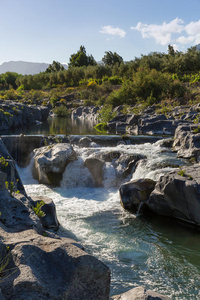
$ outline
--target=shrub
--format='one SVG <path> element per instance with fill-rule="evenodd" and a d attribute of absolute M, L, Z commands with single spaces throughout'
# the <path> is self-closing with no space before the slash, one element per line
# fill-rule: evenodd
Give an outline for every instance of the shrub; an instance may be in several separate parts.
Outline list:
<path fill-rule="evenodd" d="M 99 112 L 100 115 L 99 119 L 100 119 L 102 123 L 107 123 L 116 116 L 117 113 L 113 112 L 113 108 L 112 105 L 108 104 L 106 104 Z"/>
<path fill-rule="evenodd" d="M 53 112 L 59 117 L 67 117 L 69 115 L 67 107 L 63 105 L 62 104 L 61 106 L 54 108 Z"/>

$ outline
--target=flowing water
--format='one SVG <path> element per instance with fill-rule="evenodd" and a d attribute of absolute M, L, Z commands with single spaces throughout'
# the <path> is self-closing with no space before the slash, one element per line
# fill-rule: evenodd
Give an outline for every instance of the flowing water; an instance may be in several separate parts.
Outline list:
<path fill-rule="evenodd" d="M 173 165 L 184 165 L 184 161 L 176 158 L 176 154 L 160 146 L 160 141 L 153 144 L 148 143 L 140 145 L 119 144 L 114 147 L 101 147 L 94 143 L 88 148 L 73 147 L 79 156 L 78 160 L 70 163 L 66 168 L 60 188 L 51 188 L 40 184 L 31 177 L 31 166 L 19 170 L 23 182 L 28 195 L 45 195 L 51 197 L 56 205 L 58 217 L 61 224 L 60 234 L 65 234 L 69 231 L 77 238 L 84 247 L 86 251 L 104 262 L 111 269 L 111 295 L 118 294 L 140 285 L 180 300 L 189 299 L 200 299 L 200 260 L 199 243 L 200 239 L 199 232 L 181 225 L 166 218 L 143 217 L 139 214 L 134 215 L 123 209 L 120 204 L 117 184 L 121 166 L 114 168 L 110 162 L 105 163 L 104 174 L 104 187 L 95 188 L 91 175 L 83 164 L 86 157 L 90 157 L 97 153 L 103 153 L 117 149 L 129 154 L 142 154 L 146 156 L 146 160 L 141 160 L 135 172 L 129 176 L 126 180 L 145 177 L 157 180 L 159 176 L 171 170 Z"/>

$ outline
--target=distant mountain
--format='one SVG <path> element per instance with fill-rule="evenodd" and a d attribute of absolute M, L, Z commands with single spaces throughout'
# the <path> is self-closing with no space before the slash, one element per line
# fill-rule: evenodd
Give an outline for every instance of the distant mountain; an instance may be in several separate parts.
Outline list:
<path fill-rule="evenodd" d="M 15 72 L 19 74 L 26 75 L 32 75 L 37 74 L 46 70 L 49 65 L 50 64 L 44 63 L 38 63 L 19 61 L 11 61 L 9 62 L 5 62 L 1 65 L 0 66 L 0 74 L 7 72 Z M 66 68 L 67 70 L 67 65 L 63 64 L 64 68 Z"/>

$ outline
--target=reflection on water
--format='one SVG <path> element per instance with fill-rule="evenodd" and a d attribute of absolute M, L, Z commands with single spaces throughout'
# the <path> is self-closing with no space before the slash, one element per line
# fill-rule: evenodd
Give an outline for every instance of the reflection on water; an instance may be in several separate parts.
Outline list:
<path fill-rule="evenodd" d="M 29 126 L 17 128 L 14 128 L 8 131 L 6 131 L 0 132 L 0 134 L 16 134 L 23 134 L 27 135 L 33 134 L 33 135 L 37 134 L 41 135 L 46 134 L 60 134 L 69 135 L 67 134 L 74 135 L 91 135 L 89 134 L 95 135 L 99 135 L 99 132 L 94 129 L 94 127 L 98 122 L 94 120 L 76 119 L 67 118 L 49 117 L 47 121 L 43 123 L 36 125 L 36 124 Z"/>

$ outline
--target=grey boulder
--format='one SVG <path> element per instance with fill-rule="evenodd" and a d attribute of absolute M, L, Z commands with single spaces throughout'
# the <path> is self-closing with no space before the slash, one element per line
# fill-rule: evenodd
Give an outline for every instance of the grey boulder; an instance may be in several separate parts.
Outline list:
<path fill-rule="evenodd" d="M 172 299 L 168 297 L 160 294 L 156 292 L 150 290 L 146 290 L 144 287 L 140 286 L 135 288 L 134 288 L 120 295 L 117 295 L 110 298 L 113 300 L 169 300 Z"/>
<path fill-rule="evenodd" d="M 147 202 L 148 199 L 156 184 L 153 180 L 149 179 L 136 179 L 122 185 L 121 186 L 119 190 L 121 205 L 126 209 L 131 210 L 135 212 L 137 212 L 140 206 L 141 205 Z"/>
<path fill-rule="evenodd" d="M 33 177 L 41 183 L 55 186 L 59 186 L 63 174 L 67 165 L 71 162 L 77 159 L 76 154 L 73 149 L 72 145 L 65 143 L 59 143 L 39 148 L 34 150 L 34 156 Z"/>
<path fill-rule="evenodd" d="M 195 165 L 181 169 L 172 171 L 163 176 L 161 176 L 154 189 L 150 196 L 148 203 L 148 207 L 156 213 L 160 215 L 171 217 L 195 224 L 196 225 L 200 226 L 200 176 L 199 178 L 200 170 L 200 164 L 195 164 Z"/>

